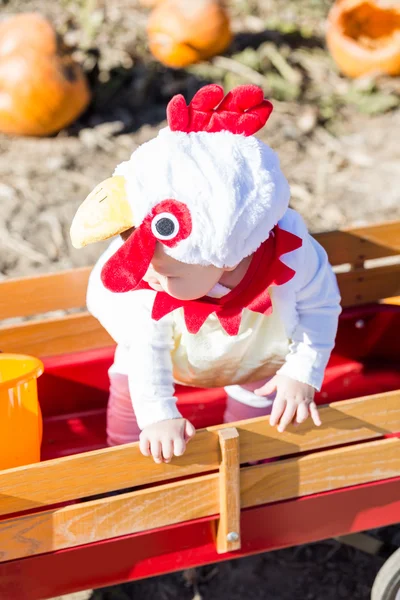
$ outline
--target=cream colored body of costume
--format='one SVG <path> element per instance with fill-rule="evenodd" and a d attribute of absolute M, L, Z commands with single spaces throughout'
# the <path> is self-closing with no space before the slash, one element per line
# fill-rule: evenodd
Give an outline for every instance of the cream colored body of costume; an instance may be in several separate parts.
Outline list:
<path fill-rule="evenodd" d="M 185 385 L 203 387 L 220 387 L 247 383 L 266 379 L 274 375 L 284 362 L 289 350 L 289 343 L 284 326 L 275 307 L 273 313 L 267 316 L 244 309 L 239 334 L 235 336 L 229 336 L 222 327 L 215 314 L 210 315 L 197 334 L 190 334 L 186 329 L 182 308 L 173 313 L 173 329 L 174 347 L 171 354 L 172 360 L 174 382 Z"/>
<path fill-rule="evenodd" d="M 230 422 L 262 416 L 270 413 L 275 393 L 265 397 L 258 397 L 252 391 L 265 383 L 282 365 L 288 352 L 289 343 L 281 320 L 276 310 L 268 317 L 244 309 L 239 335 L 230 336 L 224 331 L 215 315 L 210 315 L 197 334 L 189 334 L 184 323 L 183 308 L 173 312 L 171 316 L 174 346 L 171 352 L 173 378 L 175 383 L 199 387 L 225 387 L 228 397 L 223 422 Z M 127 375 L 121 375 L 116 371 L 114 366 L 110 371 L 110 395 L 107 416 L 107 439 L 110 446 L 133 442 L 139 439 L 140 430 L 132 404 Z"/>

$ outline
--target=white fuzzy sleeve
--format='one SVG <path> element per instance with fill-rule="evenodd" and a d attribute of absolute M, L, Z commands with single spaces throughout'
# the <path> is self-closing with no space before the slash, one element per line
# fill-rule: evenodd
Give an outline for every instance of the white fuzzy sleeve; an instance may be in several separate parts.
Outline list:
<path fill-rule="evenodd" d="M 322 384 L 325 369 L 334 345 L 340 311 L 340 297 L 336 279 L 328 260 L 327 254 L 320 244 L 309 235 L 301 218 L 297 213 L 291 212 L 290 219 L 292 223 L 291 231 L 302 237 L 303 244 L 301 249 L 292 253 L 292 261 L 283 261 L 296 270 L 293 287 L 293 297 L 295 301 L 297 322 L 291 335 L 291 343 L 289 353 L 284 364 L 278 372 L 310 385 L 319 391 Z M 281 227 L 285 228 L 284 222 Z"/>
<path fill-rule="evenodd" d="M 119 365 L 123 367 L 122 371 L 128 375 L 130 393 L 138 424 L 141 429 L 153 423 L 168 419 L 182 417 L 176 406 L 172 369 L 171 351 L 173 343 L 172 330 L 172 319 L 170 315 L 157 322 L 151 320 L 151 312 L 155 294 L 150 291 L 135 291 L 119 294 L 108 291 L 103 285 L 100 277 L 102 266 L 121 244 L 115 240 L 101 257 L 95 266 L 90 276 L 87 295 L 87 306 L 92 315 L 101 323 L 118 345 Z"/>
<path fill-rule="evenodd" d="M 140 335 L 129 347 L 129 389 L 138 424 L 141 429 L 156 422 L 182 417 L 176 406 L 176 397 L 174 397 L 174 389 L 171 352 L 173 344 L 172 331 L 172 321 L 170 314 L 157 322 L 151 320 L 150 308 L 142 325 Z"/>

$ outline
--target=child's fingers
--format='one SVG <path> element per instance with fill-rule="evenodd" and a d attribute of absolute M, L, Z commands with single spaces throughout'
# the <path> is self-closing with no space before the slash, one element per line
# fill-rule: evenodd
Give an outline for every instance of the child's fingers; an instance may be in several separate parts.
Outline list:
<path fill-rule="evenodd" d="M 174 451 L 173 439 L 168 438 L 162 441 L 162 454 L 164 461 L 164 462 L 168 463 L 171 461 Z"/>
<path fill-rule="evenodd" d="M 275 377 L 266 383 L 261 387 L 253 391 L 255 392 L 252 392 L 258 396 L 267 396 L 271 394 L 275 391 L 277 386 L 276 383 L 276 379 Z"/>
<path fill-rule="evenodd" d="M 173 442 L 174 454 L 176 456 L 180 456 L 184 454 L 186 448 L 186 444 L 184 439 L 181 437 L 176 437 Z"/>
<path fill-rule="evenodd" d="M 288 402 L 287 401 L 285 410 L 283 415 L 280 420 L 278 427 L 278 432 L 283 432 L 290 423 L 292 422 L 297 410 L 297 404 L 294 402 Z"/>
<path fill-rule="evenodd" d="M 185 426 L 185 441 L 188 441 L 193 438 L 196 432 L 195 428 L 190 421 L 186 421 Z"/>
<path fill-rule="evenodd" d="M 161 442 L 157 439 L 155 440 L 151 440 L 150 444 L 151 450 L 151 454 L 153 458 L 156 463 L 161 463 L 162 461 L 162 449 Z"/>
<path fill-rule="evenodd" d="M 278 395 L 273 404 L 273 405 L 270 417 L 270 425 L 275 427 L 278 423 L 281 417 L 284 412 L 286 405 L 286 401 L 284 397 L 279 397 L 279 395 Z"/>
<path fill-rule="evenodd" d="M 321 421 L 317 406 L 313 400 L 309 405 L 310 414 L 313 421 L 316 426 L 320 426 L 321 425 Z"/>
<path fill-rule="evenodd" d="M 307 419 L 309 415 L 309 410 L 308 406 L 305 402 L 301 402 L 298 406 L 297 408 L 296 421 L 298 424 L 302 423 L 307 420 Z"/>
<path fill-rule="evenodd" d="M 140 437 L 139 447 L 142 454 L 147 457 L 151 456 L 150 445 L 150 443 L 147 437 Z"/>

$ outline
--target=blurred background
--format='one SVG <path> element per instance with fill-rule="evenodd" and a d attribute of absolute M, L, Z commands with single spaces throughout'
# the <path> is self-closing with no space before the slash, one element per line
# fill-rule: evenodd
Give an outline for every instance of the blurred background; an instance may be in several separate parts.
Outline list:
<path fill-rule="evenodd" d="M 98 182 L 112 174 L 114 167 L 165 125 L 165 108 L 172 95 L 182 92 L 188 100 L 204 83 L 219 82 L 227 89 L 246 82 L 262 86 L 267 97 L 274 102 L 275 111 L 259 136 L 278 152 L 292 191 L 292 206 L 300 211 L 313 231 L 400 217 L 399 132 L 400 79 L 392 74 L 400 71 L 400 15 L 398 2 L 341 0 L 335 4 L 330 0 L 230 0 L 222 7 L 212 0 L 0 0 L 0 277 L 18 276 L 92 263 L 102 249 L 101 244 L 82 251 L 72 250 L 69 240 L 69 225 L 78 205 Z M 41 22 L 40 16 L 48 18 L 60 37 L 54 42 L 49 24 Z M 210 54 L 212 58 L 196 64 L 190 63 Z M 184 68 L 170 68 L 170 62 Z"/>
<path fill-rule="evenodd" d="M 261 86 L 274 105 L 274 113 L 259 136 L 277 151 L 292 192 L 291 205 L 303 215 L 312 232 L 400 218 L 400 6 L 397 0 L 229 0 L 223 3 L 211 0 L 0 0 L 0 279 L 92 264 L 104 247 L 102 243 L 77 252 L 71 247 L 68 230 L 76 209 L 93 187 L 107 176 L 141 144 L 155 136 L 164 123 L 166 105 L 174 94 L 181 93 L 189 100 L 202 85 L 212 82 L 221 83 L 227 91 L 238 84 L 251 83 Z M 299 600 L 367 599 L 373 578 L 383 561 L 331 541 L 289 550 L 253 558 L 79 596 L 96 600 L 159 599 L 260 599 Z"/>

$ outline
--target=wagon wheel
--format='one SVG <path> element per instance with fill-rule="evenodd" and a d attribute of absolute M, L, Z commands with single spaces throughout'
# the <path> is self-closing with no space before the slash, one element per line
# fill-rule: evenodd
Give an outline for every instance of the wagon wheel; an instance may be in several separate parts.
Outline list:
<path fill-rule="evenodd" d="M 371 600 L 400 600 L 400 547 L 385 563 L 378 573 L 374 582 L 371 595 Z"/>

